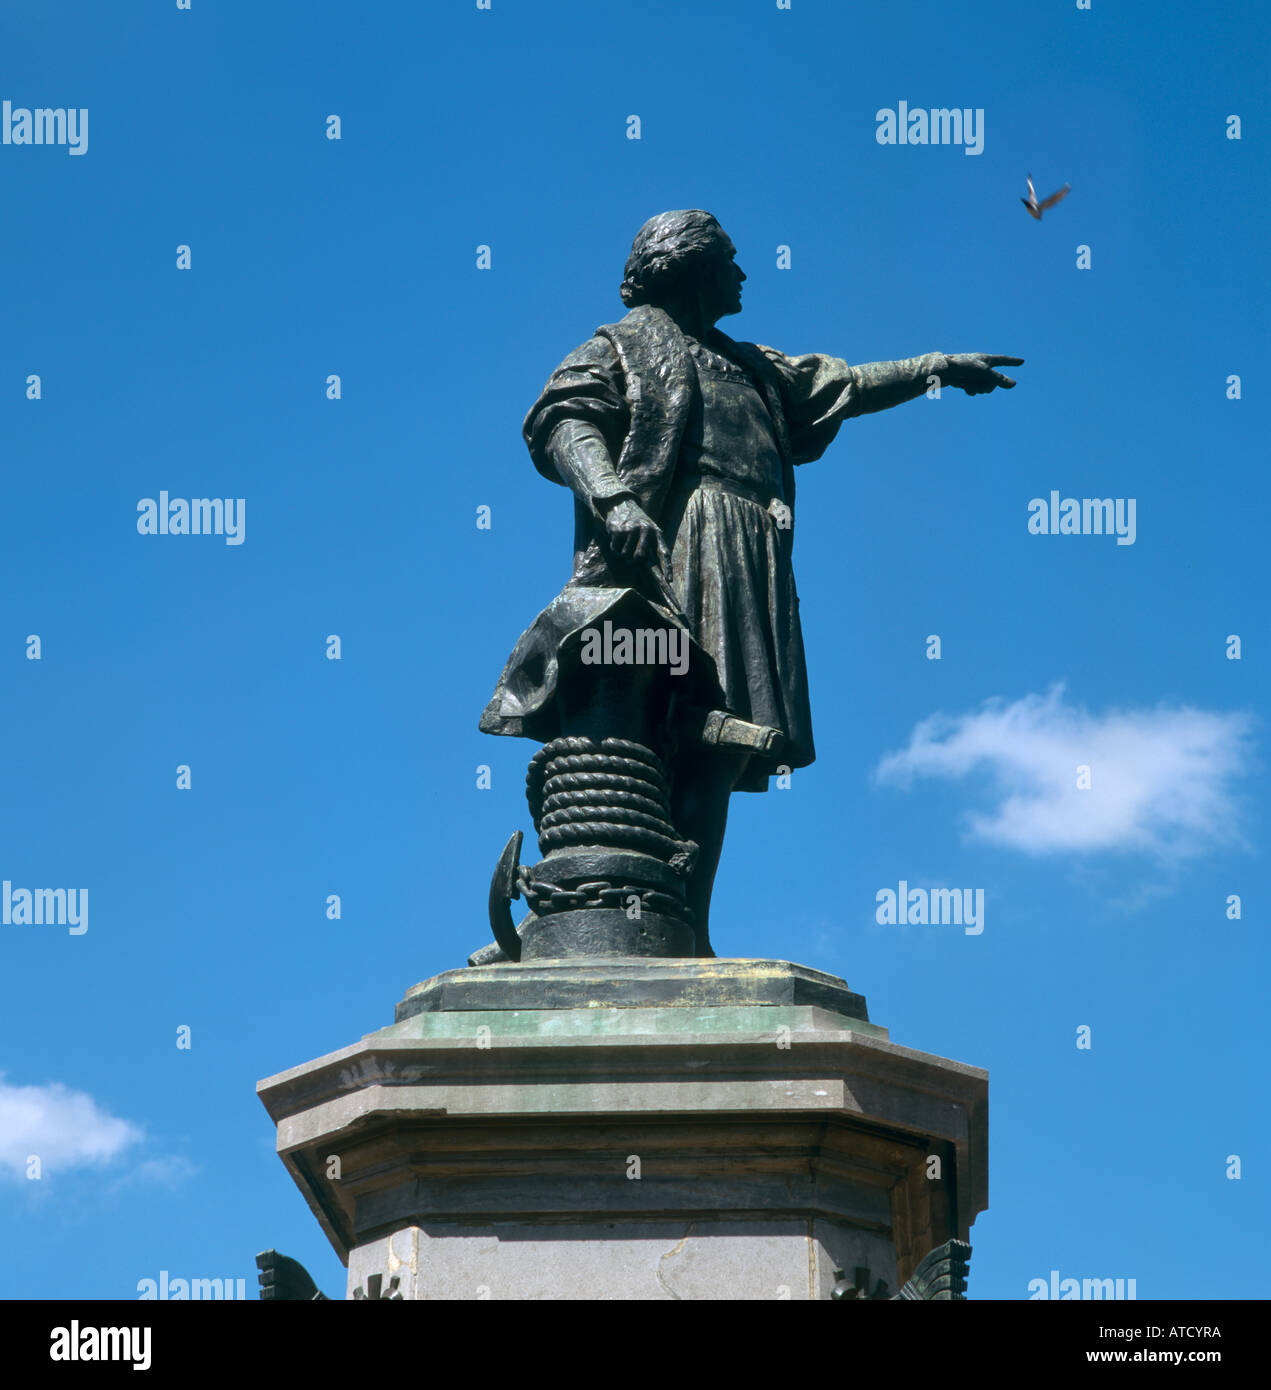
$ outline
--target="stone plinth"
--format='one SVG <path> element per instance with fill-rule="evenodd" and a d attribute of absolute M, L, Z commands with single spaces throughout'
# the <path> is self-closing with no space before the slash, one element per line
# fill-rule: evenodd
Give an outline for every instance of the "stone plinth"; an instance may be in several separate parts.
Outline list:
<path fill-rule="evenodd" d="M 926 1252 L 952 1237 L 963 1238 L 987 1201 L 987 1073 L 896 1045 L 840 979 L 783 962 L 625 959 L 488 966 L 449 972 L 412 989 L 398 1009 L 398 1022 L 351 1046 L 261 1082 L 257 1090 L 277 1126 L 279 1152 L 349 1272 L 349 1296 L 382 1275 L 381 1297 L 510 1299 L 827 1298 L 838 1271 L 865 1267 L 894 1294 Z"/>

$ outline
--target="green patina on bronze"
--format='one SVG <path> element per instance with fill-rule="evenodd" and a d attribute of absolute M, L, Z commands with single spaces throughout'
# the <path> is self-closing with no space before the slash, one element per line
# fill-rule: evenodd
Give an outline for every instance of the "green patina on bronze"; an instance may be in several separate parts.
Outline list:
<path fill-rule="evenodd" d="M 838 977 L 780 960 L 679 960 L 608 957 L 593 961 L 573 959 L 500 964 L 446 972 L 412 988 L 396 1009 L 397 1023 L 424 1013 L 485 1011 L 677 1008 L 681 1009 L 814 1007 L 856 1022 L 868 1023 L 867 1003 Z"/>

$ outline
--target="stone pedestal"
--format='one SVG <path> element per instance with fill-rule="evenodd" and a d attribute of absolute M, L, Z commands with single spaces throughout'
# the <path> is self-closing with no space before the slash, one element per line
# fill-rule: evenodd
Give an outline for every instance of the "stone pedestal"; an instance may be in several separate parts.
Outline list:
<path fill-rule="evenodd" d="M 448 972 L 410 990 L 391 1025 L 342 1050 L 262 1081 L 257 1090 L 277 1127 L 279 1152 L 349 1273 L 348 1296 L 444 1299 L 814 1299 L 828 1298 L 838 1272 L 868 1268 L 870 1287 L 893 1295 L 925 1254 L 952 1237 L 964 1239 L 987 1202 L 987 1073 L 894 1044 L 840 979 L 782 961 L 622 959 L 484 966 Z"/>

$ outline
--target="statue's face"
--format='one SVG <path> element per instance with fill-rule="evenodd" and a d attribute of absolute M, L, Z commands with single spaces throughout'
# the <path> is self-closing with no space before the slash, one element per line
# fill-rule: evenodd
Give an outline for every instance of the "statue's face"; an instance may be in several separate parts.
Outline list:
<path fill-rule="evenodd" d="M 722 229 L 711 253 L 704 264 L 700 286 L 707 305 L 716 318 L 741 312 L 741 284 L 748 278 L 736 262 L 736 248 Z"/>

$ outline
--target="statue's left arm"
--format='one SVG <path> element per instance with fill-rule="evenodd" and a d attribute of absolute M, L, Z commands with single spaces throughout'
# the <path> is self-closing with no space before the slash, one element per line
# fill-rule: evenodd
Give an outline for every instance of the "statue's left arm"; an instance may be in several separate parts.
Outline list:
<path fill-rule="evenodd" d="M 819 353 L 790 357 L 758 344 L 780 376 L 795 462 L 806 462 L 820 457 L 845 419 L 891 408 L 922 396 L 933 384 L 961 389 L 972 396 L 1016 383 L 996 370 L 996 366 L 1020 364 L 1023 359 L 1001 355 L 932 353 L 908 359 L 851 365 L 846 360 Z"/>

